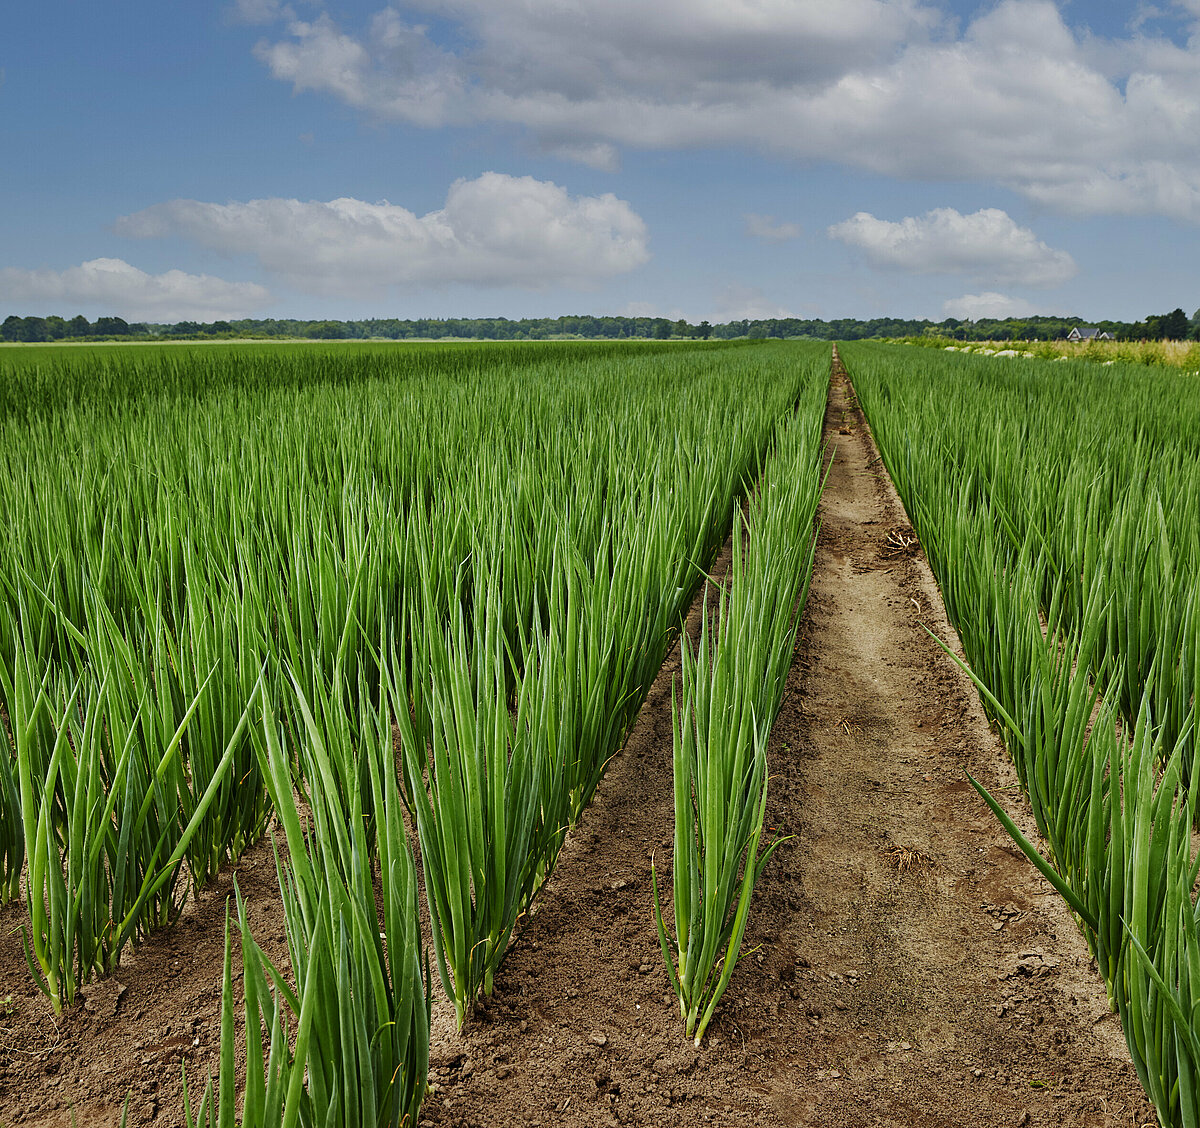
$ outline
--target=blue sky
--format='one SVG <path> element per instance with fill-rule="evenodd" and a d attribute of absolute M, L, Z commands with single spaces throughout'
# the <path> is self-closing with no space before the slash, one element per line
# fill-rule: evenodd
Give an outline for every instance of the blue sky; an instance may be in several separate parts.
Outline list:
<path fill-rule="evenodd" d="M 245 0 L 223 3 L 50 3 L 8 11 L 0 47 L 0 315 L 61 313 L 160 321 L 243 316 L 551 316 L 571 312 L 638 313 L 718 321 L 744 317 L 1001 316 L 1043 312 L 1130 319 L 1200 303 L 1200 0 L 1158 0 L 1156 5 L 1015 0 L 979 4 L 900 0 L 431 0 L 408 3 Z"/>

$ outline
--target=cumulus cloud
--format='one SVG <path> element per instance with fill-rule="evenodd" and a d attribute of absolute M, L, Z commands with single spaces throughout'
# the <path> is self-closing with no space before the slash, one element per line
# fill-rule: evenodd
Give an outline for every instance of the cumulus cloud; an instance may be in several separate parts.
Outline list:
<path fill-rule="evenodd" d="M 965 215 L 952 208 L 937 208 L 919 217 L 907 217 L 894 223 L 862 211 L 828 229 L 829 236 L 861 250 L 872 265 L 899 269 L 915 273 L 967 273 L 998 284 L 1059 285 L 1078 273 L 1076 264 L 1067 252 L 1050 248 L 1029 229 L 1019 226 L 1004 210 L 989 208 Z"/>
<path fill-rule="evenodd" d="M 714 306 L 713 319 L 718 323 L 742 320 L 762 320 L 793 317 L 793 312 L 786 307 L 769 298 L 761 288 L 739 284 L 733 284 L 726 288 L 718 295 Z"/>
<path fill-rule="evenodd" d="M 378 12 L 362 40 L 341 31 L 326 13 L 311 21 L 289 19 L 289 39 L 273 43 L 259 42 L 254 54 L 265 63 L 274 77 L 291 82 L 296 92 L 313 91 L 328 92 L 347 104 L 383 116 L 432 127 L 464 119 L 465 75 L 457 57 L 438 48 L 428 36 L 424 27 L 406 24 L 391 7 Z"/>
<path fill-rule="evenodd" d="M 747 212 L 744 216 L 746 234 L 752 238 L 768 243 L 782 243 L 799 237 L 802 233 L 802 228 L 797 224 L 789 222 L 776 222 L 775 217 Z"/>
<path fill-rule="evenodd" d="M 1053 0 L 1001 0 L 961 27 L 942 7 L 916 0 L 691 0 L 572 0 L 411 0 L 382 10 L 362 29 L 345 29 L 325 13 L 312 20 L 284 17 L 255 51 L 274 76 L 299 90 L 324 93 L 378 117 L 425 125 L 505 123 L 527 128 L 546 150 L 602 168 L 616 167 L 618 147 L 738 146 L 806 159 L 831 160 L 899 178 L 993 181 L 1072 214 L 1159 213 L 1200 223 L 1200 34 L 1179 45 L 1164 35 L 1145 31 L 1106 41 L 1070 26 Z M 1181 10 L 1200 16 L 1197 0 L 1181 0 Z"/>
<path fill-rule="evenodd" d="M 627 203 L 611 194 L 574 197 L 552 182 L 488 172 L 473 180 L 459 179 L 450 188 L 443 208 L 420 216 L 396 204 L 341 198 L 326 202 L 273 198 L 221 204 L 182 199 L 156 205 L 117 221 L 118 233 L 138 237 L 178 235 L 225 254 L 250 253 L 266 269 L 301 290 L 321 294 L 374 294 L 390 286 L 413 287 L 457 283 L 481 286 L 517 286 L 534 289 L 563 285 L 582 287 L 635 268 L 648 260 L 646 225 Z"/>
<path fill-rule="evenodd" d="M 291 7 L 277 0 L 236 0 L 227 11 L 227 16 L 232 22 L 248 24 L 269 24 L 281 19 L 294 19 L 295 15 Z"/>
<path fill-rule="evenodd" d="M 0 299 L 9 302 L 46 302 L 61 308 L 91 307 L 132 320 L 167 321 L 221 319 L 246 316 L 274 300 L 266 288 L 255 283 L 226 281 L 213 276 L 173 270 L 160 274 L 149 274 L 120 259 L 101 257 L 64 270 L 0 268 Z"/>
<path fill-rule="evenodd" d="M 681 319 L 689 320 L 684 312 L 676 306 L 665 310 L 659 303 L 635 300 L 627 303 L 618 312 L 618 316 L 634 317 L 665 318 L 674 322 Z"/>
<path fill-rule="evenodd" d="M 966 294 L 958 298 L 949 300 L 943 303 L 943 310 L 946 316 L 962 320 L 976 320 L 984 318 L 1003 319 L 1013 317 L 1026 317 L 1037 313 L 1037 308 L 1027 301 L 996 292 L 985 292 L 978 294 Z"/>

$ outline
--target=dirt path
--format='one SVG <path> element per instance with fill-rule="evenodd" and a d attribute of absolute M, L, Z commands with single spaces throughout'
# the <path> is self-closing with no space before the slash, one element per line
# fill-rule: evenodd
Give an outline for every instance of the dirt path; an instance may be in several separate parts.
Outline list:
<path fill-rule="evenodd" d="M 421 1121 L 444 1126 L 657 1125 L 1137 1125 L 1154 1122 L 1078 933 L 1057 898 L 1047 893 L 962 778 L 965 765 L 991 788 L 1016 782 L 968 684 L 921 627 L 949 633 L 933 583 L 918 549 L 904 547 L 909 528 L 841 376 L 835 376 L 825 428 L 835 459 L 821 510 L 823 527 L 806 618 L 772 745 L 770 819 L 780 834 L 790 834 L 758 887 L 744 956 L 702 1052 L 686 1041 L 658 950 L 650 911 L 649 856 L 669 871 L 672 836 L 670 686 L 678 656 L 667 659 L 624 752 L 614 760 L 594 803 L 569 841 L 532 921 L 500 970 L 495 996 L 458 1037 L 448 1003 L 436 1000 L 431 1093 Z M 179 1060 L 193 1077 L 216 1064 L 221 909 L 229 878 L 174 930 L 148 943 L 133 964 L 56 1025 L 30 984 L 20 953 L 16 909 L 0 913 L 0 1007 L 0 1124 L 69 1125 L 116 1126 L 120 1099 L 131 1089 L 131 1125 L 177 1125 Z M 259 846 L 242 865 L 260 939 L 282 940 L 269 848 Z"/>

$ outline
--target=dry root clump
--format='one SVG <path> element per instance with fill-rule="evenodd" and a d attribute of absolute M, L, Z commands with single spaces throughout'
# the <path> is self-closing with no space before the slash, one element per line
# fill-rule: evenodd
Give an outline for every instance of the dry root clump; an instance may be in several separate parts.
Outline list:
<path fill-rule="evenodd" d="M 900 845 L 894 845 L 885 849 L 884 853 L 897 871 L 903 873 L 914 870 L 931 868 L 933 864 L 932 859 L 927 855 L 916 849 Z"/>
<path fill-rule="evenodd" d="M 892 558 L 910 554 L 920 546 L 918 540 L 911 530 L 899 529 L 892 529 L 888 534 L 881 554 L 886 558 Z"/>

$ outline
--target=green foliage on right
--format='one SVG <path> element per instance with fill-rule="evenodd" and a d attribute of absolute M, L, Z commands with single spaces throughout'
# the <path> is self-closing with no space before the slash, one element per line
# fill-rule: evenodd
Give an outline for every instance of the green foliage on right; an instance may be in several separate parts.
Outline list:
<path fill-rule="evenodd" d="M 936 575 L 972 674 L 1006 739 L 1050 859 L 1044 859 L 983 787 L 980 792 L 1022 848 L 1074 909 L 1120 1017 L 1134 1066 L 1164 1125 L 1200 1125 L 1200 912 L 1194 896 L 1198 871 L 1189 851 L 1200 790 L 1195 714 L 1200 688 L 1200 386 L 1190 375 L 1127 365 L 1053 364 L 1042 361 L 939 354 L 882 346 L 846 345 L 841 351 L 879 446 Z"/>

